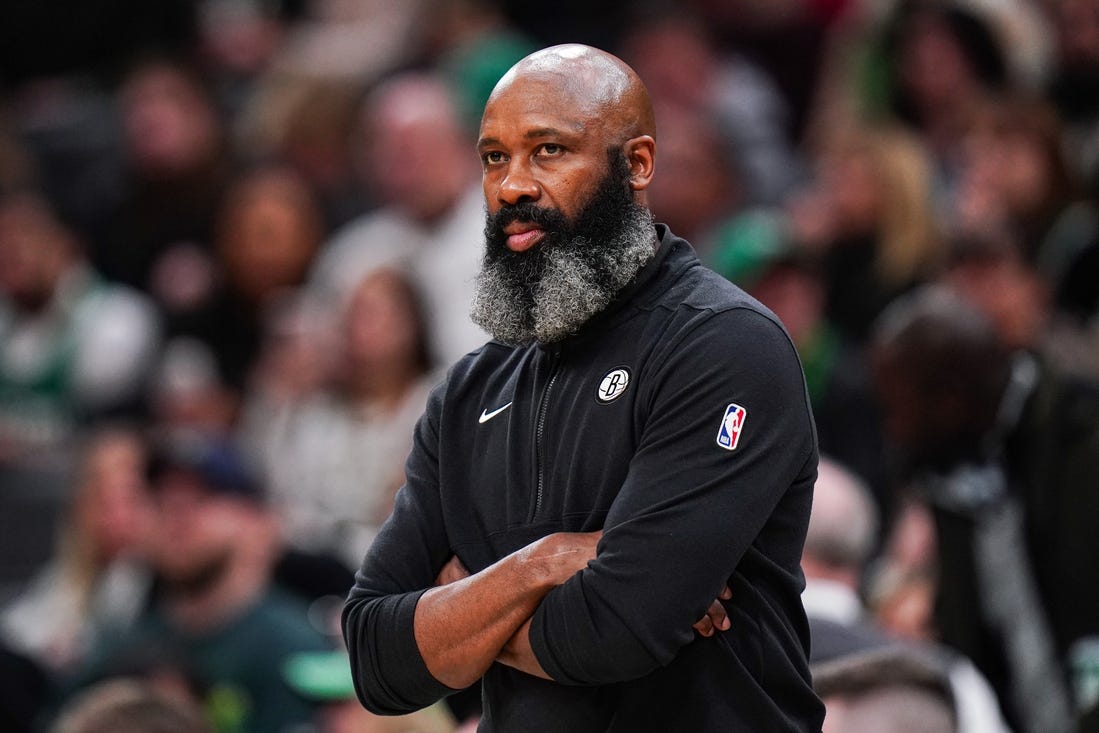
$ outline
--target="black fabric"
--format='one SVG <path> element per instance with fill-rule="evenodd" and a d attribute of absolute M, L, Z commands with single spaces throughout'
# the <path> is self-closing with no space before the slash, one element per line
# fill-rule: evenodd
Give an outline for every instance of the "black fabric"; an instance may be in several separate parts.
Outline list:
<path fill-rule="evenodd" d="M 687 243 L 662 228 L 658 255 L 614 306 L 590 321 L 576 336 L 556 345 L 510 348 L 493 342 L 458 362 L 432 396 L 419 426 L 394 511 L 365 558 L 343 614 L 359 695 L 371 709 L 394 714 L 426 705 L 450 691 L 431 677 L 416 649 L 412 628 L 415 601 L 453 553 L 474 573 L 553 531 L 604 531 L 596 560 L 546 597 L 531 621 L 530 640 L 537 658 L 556 683 L 541 681 L 498 664 L 483 679 L 485 708 L 481 731 L 819 731 L 824 709 L 812 691 L 806 658 L 810 632 L 799 595 L 805 583 L 799 565 L 816 472 L 816 441 L 806 389 L 794 348 L 775 316 L 735 286 L 702 266 Z M 702 639 L 691 628 L 726 583 L 732 630 Z M 732 451 L 718 442 L 736 405 L 746 410 Z M 625 390 L 608 400 L 606 391 L 614 372 L 629 375 Z"/>

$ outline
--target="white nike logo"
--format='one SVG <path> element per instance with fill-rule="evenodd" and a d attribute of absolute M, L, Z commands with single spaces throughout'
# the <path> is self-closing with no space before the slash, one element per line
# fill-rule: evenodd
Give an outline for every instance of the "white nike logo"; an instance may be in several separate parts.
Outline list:
<path fill-rule="evenodd" d="M 510 402 L 490 412 L 486 410 L 483 410 L 479 418 L 478 422 L 482 424 L 486 422 L 502 412 L 511 406 L 513 402 Z"/>

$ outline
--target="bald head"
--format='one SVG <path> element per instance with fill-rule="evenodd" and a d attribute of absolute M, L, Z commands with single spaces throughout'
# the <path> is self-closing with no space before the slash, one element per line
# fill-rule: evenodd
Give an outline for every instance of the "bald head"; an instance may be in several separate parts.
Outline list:
<path fill-rule="evenodd" d="M 562 104 L 592 122 L 601 121 L 609 138 L 619 137 L 617 142 L 643 135 L 655 136 L 655 123 L 652 105 L 648 92 L 639 77 L 625 62 L 613 55 L 595 48 L 578 44 L 565 44 L 540 50 L 522 59 L 501 78 L 489 99 L 489 106 L 496 99 L 514 90 L 526 92 L 533 86 L 545 88 Z"/>
<path fill-rule="evenodd" d="M 820 565 L 850 569 L 858 576 L 873 552 L 877 537 L 879 519 L 877 509 L 869 490 L 857 476 L 838 462 L 822 456 L 819 463 L 818 474 L 814 489 L 813 504 L 804 547 L 804 559 L 812 559 L 814 568 Z M 807 575 L 811 572 L 807 566 Z"/>
<path fill-rule="evenodd" d="M 484 166 L 486 199 L 491 213 L 497 204 L 508 205 L 524 200 L 543 204 L 554 203 L 569 216 L 572 202 L 553 199 L 583 193 L 584 180 L 599 180 L 607 171 L 607 152 L 625 159 L 629 169 L 629 186 L 637 203 L 647 206 L 645 194 L 655 166 L 654 115 L 648 92 L 635 72 L 617 57 L 589 46 L 570 44 L 543 49 L 522 59 L 499 80 L 484 108 L 478 144 Z"/>

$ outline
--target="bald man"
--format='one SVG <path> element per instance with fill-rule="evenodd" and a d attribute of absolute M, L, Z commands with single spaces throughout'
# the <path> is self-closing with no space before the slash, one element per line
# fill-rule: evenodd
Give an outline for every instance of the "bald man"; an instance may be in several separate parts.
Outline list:
<path fill-rule="evenodd" d="M 771 312 L 699 263 L 689 244 L 652 220 L 645 193 L 655 171 L 655 126 L 648 94 L 635 73 L 617 58 L 591 48 L 568 44 L 525 57 L 500 80 L 486 105 L 478 142 L 487 210 L 486 247 L 472 315 L 494 340 L 459 361 L 434 393 L 418 426 L 395 511 L 368 550 L 342 618 L 359 696 L 374 712 L 402 714 L 482 679 L 484 712 L 479 731 L 820 731 L 824 710 L 811 688 L 806 659 L 808 627 L 799 596 L 804 582 L 799 566 L 817 463 L 815 436 L 802 374 L 792 342 Z"/>

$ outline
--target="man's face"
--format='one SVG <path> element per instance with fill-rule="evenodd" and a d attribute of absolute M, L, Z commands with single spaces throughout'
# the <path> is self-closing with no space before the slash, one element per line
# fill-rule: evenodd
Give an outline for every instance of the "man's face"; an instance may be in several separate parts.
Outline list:
<path fill-rule="evenodd" d="M 574 220 L 607 172 L 607 151 L 613 144 L 596 109 L 564 94 L 560 81 L 534 78 L 516 80 L 488 101 L 482 121 L 478 149 L 482 161 L 484 193 L 489 214 L 494 214 L 504 207 L 527 203 L 558 212 L 568 220 Z M 544 231 L 537 222 L 517 221 L 506 225 L 507 247 L 516 252 L 526 251 L 541 241 Z"/>
<path fill-rule="evenodd" d="M 183 592 L 203 590 L 208 584 L 216 581 L 227 566 L 240 537 L 244 509 L 239 501 L 211 492 L 196 475 L 183 471 L 170 471 L 158 480 L 157 492 L 158 528 L 154 544 L 156 567 L 169 586 Z"/>
<path fill-rule="evenodd" d="M 27 198 L 19 198 L 0 205 L 0 292 L 10 298 L 17 307 L 33 312 L 44 306 L 51 297 L 57 280 L 65 266 L 65 235 L 43 206 Z"/>

